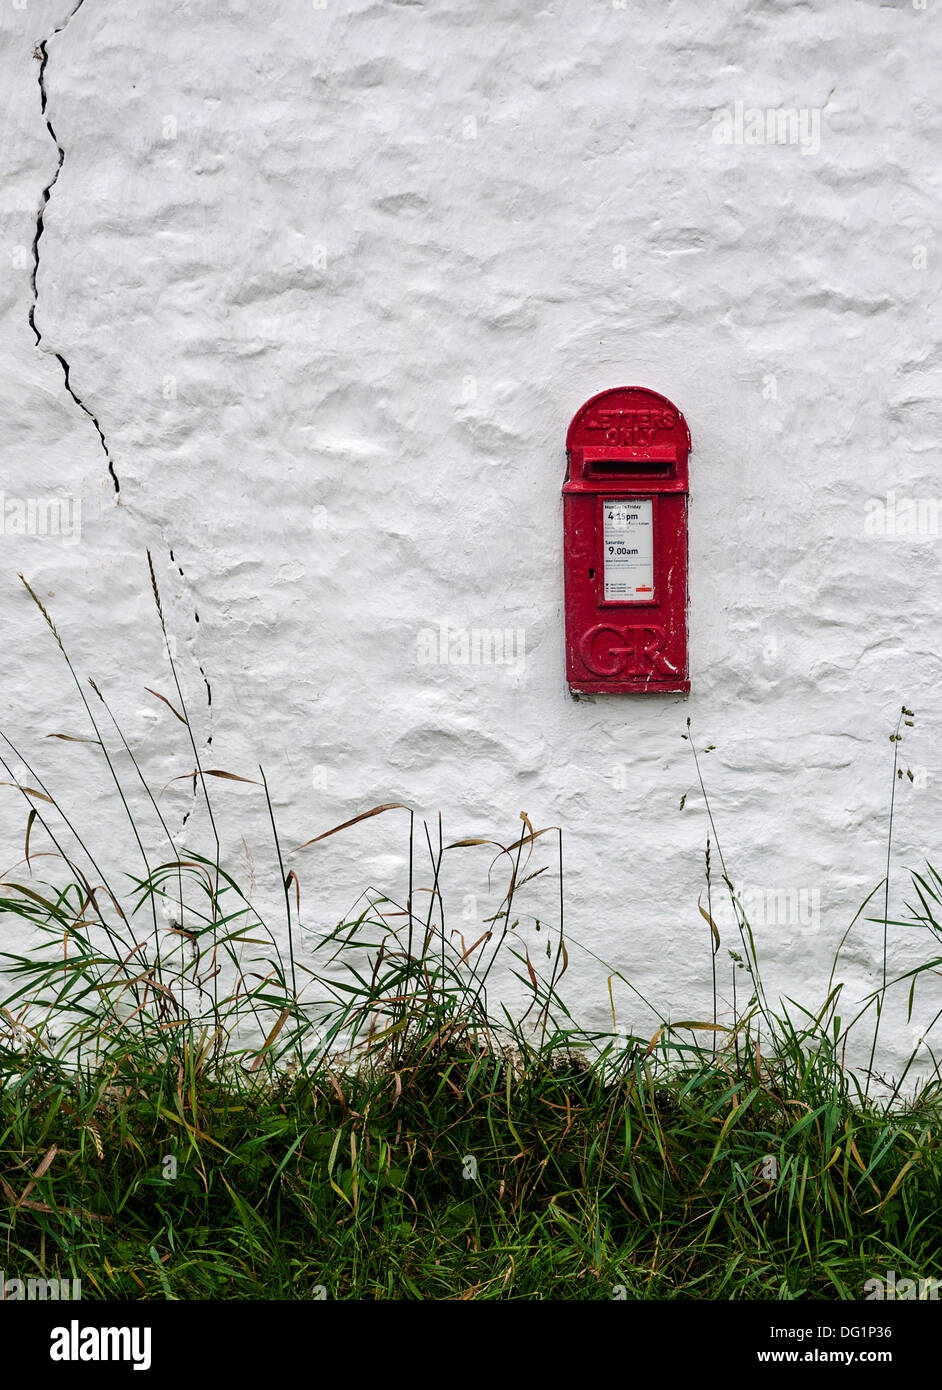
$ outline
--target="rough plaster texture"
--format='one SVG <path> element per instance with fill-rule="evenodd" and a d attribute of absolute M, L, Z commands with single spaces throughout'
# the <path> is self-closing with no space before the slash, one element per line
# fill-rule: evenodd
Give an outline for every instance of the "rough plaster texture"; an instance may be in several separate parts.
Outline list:
<path fill-rule="evenodd" d="M 568 929 L 674 1018 L 708 1009 L 709 944 L 699 911 L 707 822 L 684 729 L 692 719 L 730 873 L 757 896 L 753 915 L 769 993 L 820 1002 L 839 937 L 884 870 L 895 722 L 903 701 L 918 712 L 900 755 L 915 776 L 898 784 L 891 914 L 903 912 L 907 866 L 942 857 L 939 675 L 940 547 L 929 512 L 939 489 L 939 15 L 937 3 L 674 3 L 303 0 L 83 0 L 2 0 L 3 169 L 0 346 L 5 506 L 0 592 L 2 724 L 116 867 L 132 867 L 130 838 L 91 748 L 44 738 L 50 731 L 83 732 L 75 690 L 55 645 L 15 576 L 22 570 L 48 605 L 80 670 L 102 682 L 157 787 L 193 765 L 180 724 L 144 688 L 170 691 L 143 552 L 152 549 L 188 701 L 213 765 L 252 777 L 264 761 L 287 846 L 386 800 L 444 814 L 445 835 L 515 836 L 520 817 L 564 827 Z M 564 683 L 560 498 L 567 421 L 587 396 L 615 384 L 644 384 L 671 397 L 691 425 L 691 697 L 571 699 Z M 391 812 L 296 856 L 308 927 L 329 926 L 370 881 L 403 892 L 403 818 Z M 225 853 L 269 883 L 275 862 L 258 789 L 219 784 Z M 424 629 L 522 629 L 525 660 L 489 666 L 422 661 Z M 737 104 L 806 112 L 805 143 L 720 142 Z M 9 499 L 80 498 L 81 538 L 18 535 Z M 567 999 L 584 1022 L 606 1026 L 608 970 L 573 948 Z M 452 924 L 468 933 L 486 909 L 484 854 L 452 863 Z M 838 972 L 857 999 L 879 982 L 881 929 L 858 923 Z M 899 1011 L 885 1030 L 887 1067 L 897 1067 L 942 999 L 933 976 L 909 1026 Z M 869 503 L 923 499 L 923 533 L 875 536 Z M 206 821 L 183 781 L 162 801 L 186 840 L 205 843 Z M 0 792 L 4 868 L 21 857 L 24 804 L 11 789 Z M 616 981 L 619 1024 L 653 1031 L 655 1016 Z M 891 931 L 891 970 L 929 953 L 917 931 Z M 552 922 L 557 887 L 550 872 L 530 887 L 532 912 Z M 724 917 L 720 993 L 728 1003 L 729 921 Z"/>

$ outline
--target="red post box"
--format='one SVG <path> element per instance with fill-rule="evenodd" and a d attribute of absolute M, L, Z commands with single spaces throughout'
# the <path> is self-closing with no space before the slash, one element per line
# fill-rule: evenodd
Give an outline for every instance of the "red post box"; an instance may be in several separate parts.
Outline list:
<path fill-rule="evenodd" d="M 689 690 L 687 647 L 687 526 L 689 430 L 682 415 L 670 401 L 654 391 L 632 387 L 608 390 L 590 399 L 575 415 L 567 435 L 568 472 L 563 490 L 567 679 L 573 693 L 681 692 Z"/>

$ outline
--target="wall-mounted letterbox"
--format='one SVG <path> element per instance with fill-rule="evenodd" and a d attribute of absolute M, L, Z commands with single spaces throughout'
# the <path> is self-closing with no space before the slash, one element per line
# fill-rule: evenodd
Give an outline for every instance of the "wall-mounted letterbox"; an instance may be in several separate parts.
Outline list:
<path fill-rule="evenodd" d="M 644 388 L 614 388 L 592 398 L 576 413 L 567 435 L 568 475 L 563 487 L 567 679 L 572 692 L 680 692 L 689 690 L 687 647 L 687 525 L 689 430 L 681 413 L 665 397 Z"/>

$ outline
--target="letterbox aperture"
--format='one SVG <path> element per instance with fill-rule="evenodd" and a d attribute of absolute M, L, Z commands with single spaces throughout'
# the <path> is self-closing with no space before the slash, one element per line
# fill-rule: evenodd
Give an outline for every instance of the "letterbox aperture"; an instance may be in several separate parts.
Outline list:
<path fill-rule="evenodd" d="M 563 488 L 567 679 L 573 693 L 682 692 L 690 689 L 687 652 L 687 524 L 689 431 L 683 416 L 666 397 L 642 387 L 611 389 L 590 399 L 575 415 L 567 436 L 568 473 Z"/>

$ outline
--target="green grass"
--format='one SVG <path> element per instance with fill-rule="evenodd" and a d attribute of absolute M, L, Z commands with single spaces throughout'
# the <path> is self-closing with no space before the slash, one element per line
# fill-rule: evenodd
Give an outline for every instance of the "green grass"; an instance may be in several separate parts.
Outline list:
<path fill-rule="evenodd" d="M 30 932 L 29 949 L 0 956 L 0 1226 L 5 1278 L 80 1278 L 85 1298 L 159 1299 L 545 1299 L 859 1299 L 870 1277 L 938 1277 L 942 1239 L 939 1070 L 915 1093 L 904 1074 L 876 1100 L 872 1065 L 861 1076 L 844 1067 L 850 1030 L 871 1025 L 873 1057 L 888 989 L 910 989 L 940 966 L 942 880 L 930 868 L 913 880 L 918 899 L 910 920 L 934 938 L 932 957 L 897 981 L 887 978 L 847 1024 L 839 1014 L 842 986 L 832 977 L 822 1006 L 768 1003 L 748 921 L 737 911 L 738 948 L 729 964 L 742 1001 L 721 1021 L 717 997 L 718 934 L 711 919 L 710 843 L 703 943 L 714 985 L 712 1018 L 669 1023 L 652 1009 L 651 1037 L 616 1037 L 614 992 L 632 984 L 608 966 L 612 1033 L 582 1029 L 562 998 L 575 946 L 564 931 L 561 833 L 529 824 L 488 852 L 507 886 L 499 908 L 459 951 L 446 924 L 447 872 L 455 854 L 487 848 L 481 840 L 444 843 L 441 826 L 425 830 L 420 878 L 413 815 L 400 806 L 373 809 L 408 818 L 409 890 L 402 902 L 368 889 L 354 914 L 312 943 L 298 933 L 302 868 L 290 868 L 270 815 L 280 920 L 270 920 L 223 861 L 209 781 L 233 775 L 203 766 L 173 662 L 171 698 L 208 816 L 210 850 L 180 851 L 100 688 L 77 685 L 98 751 L 132 829 L 140 860 L 122 888 L 110 882 L 82 828 L 70 823 L 36 768 L 6 739 L 0 765 L 26 802 L 25 859 L 17 876 L 0 885 L 0 926 Z M 524 942 L 526 884 L 546 870 L 560 871 L 560 914 L 538 965 Z M 530 998 L 522 1018 L 491 1002 L 510 980 Z M 724 890 L 733 893 L 703 789 Z M 882 929 L 888 934 L 890 820 Z M 271 814 L 267 781 L 260 768 L 256 791 Z"/>
<path fill-rule="evenodd" d="M 457 1034 L 428 1033 L 387 1069 L 352 1076 L 319 1070 L 262 1084 L 201 1068 L 196 1043 L 159 1068 L 142 1070 L 133 1050 L 99 1071 L 73 1077 L 38 1055 L 5 1056 L 1 1146 L 5 1270 L 80 1278 L 86 1298 L 315 1298 L 318 1285 L 337 1298 L 610 1298 L 619 1284 L 630 1298 L 860 1298 L 865 1280 L 893 1268 L 899 1276 L 937 1274 L 942 1221 L 937 1107 L 925 1103 L 890 1118 L 856 1103 L 835 1083 L 833 1059 L 821 1051 L 801 1069 L 797 1057 L 775 1061 L 743 1049 L 740 1066 L 698 1065 L 682 1076 L 629 1048 L 607 1083 L 596 1068 L 550 1047 L 511 1066 Z M 176 1176 L 167 1176 L 166 1155 L 176 1156 Z"/>

